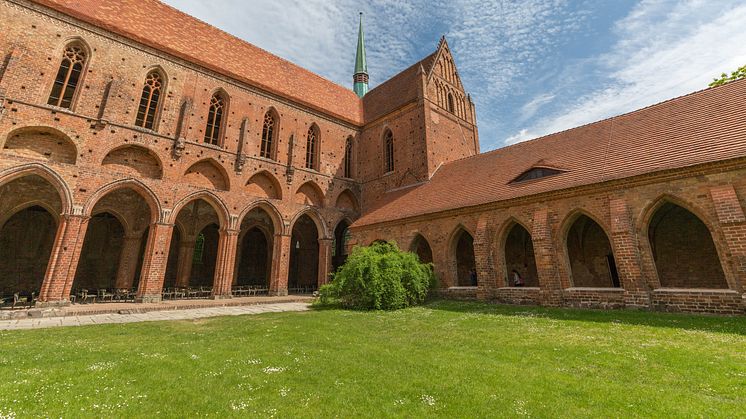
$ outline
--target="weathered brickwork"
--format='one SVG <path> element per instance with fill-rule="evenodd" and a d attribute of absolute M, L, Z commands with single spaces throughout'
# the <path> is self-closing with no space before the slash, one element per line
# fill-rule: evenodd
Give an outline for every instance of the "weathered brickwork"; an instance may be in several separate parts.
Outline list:
<path fill-rule="evenodd" d="M 357 99 L 353 93 L 150 0 L 172 27 L 171 37 L 179 27 L 195 27 L 195 36 L 219 39 L 234 54 L 245 49 L 257 64 L 241 76 L 235 63 L 216 69 L 216 56 L 200 58 L 174 39 L 160 40 L 131 35 L 132 21 L 118 25 L 116 16 L 88 16 L 85 7 L 62 0 L 6 0 L 0 3 L 0 18 L 6 24 L 0 38 L 0 206 L 0 294 L 34 290 L 40 304 L 67 304 L 71 296 L 102 289 L 136 289 L 137 302 L 159 301 L 167 290 L 182 288 L 204 289 L 213 298 L 229 298 L 238 286 L 258 287 L 274 295 L 311 291 L 324 284 L 352 247 L 380 240 L 393 241 L 433 263 L 442 294 L 451 298 L 494 300 L 501 303 L 612 309 L 625 308 L 734 314 L 744 313 L 746 276 L 746 159 L 743 117 L 734 106 L 718 117 L 717 140 L 726 142 L 703 151 L 700 138 L 715 141 L 696 110 L 720 109 L 745 93 L 744 83 L 696 94 L 696 102 L 679 101 L 591 125 L 570 133 L 480 155 L 475 108 L 461 81 L 445 38 L 434 53 Z M 84 56 L 77 86 L 69 97 L 54 97 L 64 52 L 73 47 Z M 146 76 L 157 73 L 162 82 L 151 128 L 139 127 Z M 665 130 L 687 116 L 699 130 L 670 136 Z M 552 178 L 513 182 L 533 167 L 560 174 Z M 664 157 L 648 151 L 628 159 L 623 152 L 648 148 L 661 143 Z M 283 66 L 278 74 L 261 73 L 269 62 Z M 387 161 L 386 138 L 393 138 L 392 161 Z M 289 73 L 293 78 L 286 87 L 276 75 Z M 130 8 L 133 0 L 115 0 Z M 579 141 L 584 146 L 566 154 Z M 89 7 L 103 13 L 95 1 Z"/>

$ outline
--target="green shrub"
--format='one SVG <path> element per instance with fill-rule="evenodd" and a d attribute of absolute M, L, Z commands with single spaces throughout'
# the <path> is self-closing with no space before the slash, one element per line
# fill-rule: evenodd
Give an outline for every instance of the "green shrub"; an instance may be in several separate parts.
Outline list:
<path fill-rule="evenodd" d="M 375 243 L 368 247 L 356 247 L 348 258 L 345 264 L 334 274 L 332 282 L 320 288 L 321 304 L 337 302 L 347 308 L 371 310 L 392 310 L 422 303 L 435 281 L 432 265 L 421 263 L 415 254 L 401 251 L 394 243 Z"/>

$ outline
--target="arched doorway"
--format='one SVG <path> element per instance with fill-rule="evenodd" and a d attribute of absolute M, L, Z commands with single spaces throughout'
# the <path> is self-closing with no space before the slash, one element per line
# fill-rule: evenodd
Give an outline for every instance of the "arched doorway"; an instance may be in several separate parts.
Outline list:
<path fill-rule="evenodd" d="M 410 251 L 416 254 L 422 263 L 433 263 L 432 251 L 426 239 L 422 235 L 418 234 L 414 239 L 410 247 Z"/>
<path fill-rule="evenodd" d="M 473 243 L 473 237 L 466 231 L 462 229 L 457 233 L 455 240 L 454 253 L 456 264 L 456 286 L 478 286 L 478 279 L 476 273 L 476 267 Z"/>
<path fill-rule="evenodd" d="M 333 246 L 332 250 L 333 254 L 332 255 L 333 271 L 335 272 L 346 262 L 348 254 L 347 244 L 349 237 L 349 223 L 345 220 L 341 220 L 335 229 Z"/>
<path fill-rule="evenodd" d="M 189 287 L 212 288 L 214 279 L 219 239 L 219 228 L 217 224 L 211 223 L 198 232 L 195 239 L 195 244 L 192 262 L 192 268 L 189 283 Z"/>
<path fill-rule="evenodd" d="M 27 175 L 12 180 L 0 186 L 0 259 L 0 298 L 11 298 L 16 293 L 29 297 L 39 295 L 46 273 L 56 234 L 58 221 L 55 215 L 61 213 L 63 204 L 58 190 L 44 178 L 38 175 Z"/>
<path fill-rule="evenodd" d="M 596 288 L 613 287 L 621 287 L 610 242 L 606 234 L 599 224 L 586 215 L 580 215 L 573 223 L 567 234 L 567 254 L 570 265 L 572 277 L 572 286 L 577 287 L 592 287 Z"/>
<path fill-rule="evenodd" d="M 661 287 L 668 288 L 708 288 L 727 289 L 728 285 L 710 232 L 706 225 L 694 214 L 680 206 L 667 202 L 657 209 L 651 219 L 648 229 L 648 236 Z"/>
<path fill-rule="evenodd" d="M 293 227 L 291 239 L 290 268 L 288 282 L 288 289 L 289 293 L 307 293 L 317 289 L 318 285 L 319 249 L 319 238 L 317 224 L 307 215 L 305 214 L 298 218 Z"/>
<path fill-rule="evenodd" d="M 72 290 L 75 295 L 81 297 L 86 293 L 90 295 L 95 293 L 98 297 L 97 302 L 111 301 L 116 299 L 134 301 L 135 293 L 139 285 L 140 273 L 149 232 L 149 226 L 153 219 L 153 211 L 144 197 L 130 187 L 123 187 L 107 193 L 93 206 L 78 264 Z"/>
<path fill-rule="evenodd" d="M 505 266 L 507 274 L 507 286 L 515 286 L 514 275 L 514 271 L 518 273 L 523 280 L 525 286 L 532 287 L 539 287 L 538 276 L 532 240 L 530 233 L 520 224 L 516 223 L 511 227 L 506 239 L 505 246 Z"/>
<path fill-rule="evenodd" d="M 259 293 L 265 294 L 269 292 L 274 234 L 274 226 L 273 221 L 269 214 L 263 208 L 255 208 L 246 214 L 241 224 L 241 231 L 238 242 L 236 275 L 233 284 L 235 293 L 242 295 L 247 292 L 250 294 Z"/>

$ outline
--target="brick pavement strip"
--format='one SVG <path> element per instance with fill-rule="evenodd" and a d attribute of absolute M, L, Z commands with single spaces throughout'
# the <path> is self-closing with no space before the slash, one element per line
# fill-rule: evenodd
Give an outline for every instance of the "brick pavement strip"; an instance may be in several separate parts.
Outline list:
<path fill-rule="evenodd" d="M 173 311 L 154 311 L 145 313 L 123 314 L 111 315 L 113 314 L 82 315 L 58 318 L 38 319 L 23 319 L 0 321 L 0 330 L 24 330 L 57 327 L 82 326 L 88 325 L 156 321 L 185 320 L 221 316 L 230 316 L 276 312 L 305 311 L 309 309 L 309 304 L 302 302 L 283 303 L 249 306 L 223 307 L 211 307 Z"/>

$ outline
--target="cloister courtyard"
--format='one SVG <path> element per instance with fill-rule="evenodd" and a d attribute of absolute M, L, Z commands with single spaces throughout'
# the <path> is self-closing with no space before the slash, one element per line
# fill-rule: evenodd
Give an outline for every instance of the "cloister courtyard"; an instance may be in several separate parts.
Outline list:
<path fill-rule="evenodd" d="M 0 333 L 0 417 L 186 417 L 209 416 L 234 417 L 524 417 L 742 417 L 746 411 L 746 318 L 628 311 L 601 311 L 508 306 L 483 303 L 435 300 L 421 307 L 391 312 L 358 312 L 319 307 L 303 312 L 272 313 L 163 322 L 98 325 Z"/>

